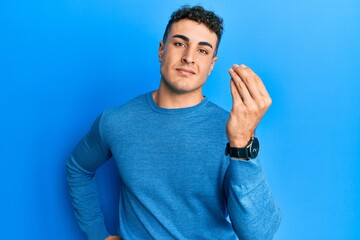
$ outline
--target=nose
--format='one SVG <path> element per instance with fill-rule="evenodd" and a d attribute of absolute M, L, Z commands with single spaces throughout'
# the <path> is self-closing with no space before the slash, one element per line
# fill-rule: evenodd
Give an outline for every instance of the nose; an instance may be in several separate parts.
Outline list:
<path fill-rule="evenodd" d="M 187 48 L 185 52 L 184 50 L 184 53 L 182 57 L 182 62 L 188 64 L 194 63 L 194 54 L 192 50 L 188 48 L 188 50 Z"/>

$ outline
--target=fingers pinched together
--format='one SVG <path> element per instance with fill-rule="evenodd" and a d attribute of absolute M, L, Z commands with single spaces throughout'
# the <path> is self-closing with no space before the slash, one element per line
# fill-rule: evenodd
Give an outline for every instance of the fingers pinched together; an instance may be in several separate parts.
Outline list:
<path fill-rule="evenodd" d="M 265 113 L 272 103 L 272 101 L 262 81 L 259 76 L 255 74 L 252 70 L 244 65 L 238 65 L 234 64 L 229 70 L 231 78 L 230 84 L 233 104 L 227 126 L 227 134 L 231 146 L 236 147 L 244 147 L 253 135 L 256 128 Z"/>

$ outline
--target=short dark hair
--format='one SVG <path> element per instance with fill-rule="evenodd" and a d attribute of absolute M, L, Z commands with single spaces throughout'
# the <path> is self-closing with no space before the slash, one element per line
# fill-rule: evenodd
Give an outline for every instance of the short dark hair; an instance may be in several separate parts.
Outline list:
<path fill-rule="evenodd" d="M 205 25 L 213 32 L 217 35 L 217 43 L 215 52 L 214 56 L 217 53 L 221 38 L 223 31 L 223 19 L 215 14 L 214 12 L 206 10 L 201 6 L 197 5 L 192 7 L 186 5 L 172 13 L 171 17 L 166 27 L 163 37 L 163 42 L 165 43 L 172 25 L 175 22 L 179 22 L 180 20 L 187 19 L 195 21 L 199 23 L 203 23 Z"/>

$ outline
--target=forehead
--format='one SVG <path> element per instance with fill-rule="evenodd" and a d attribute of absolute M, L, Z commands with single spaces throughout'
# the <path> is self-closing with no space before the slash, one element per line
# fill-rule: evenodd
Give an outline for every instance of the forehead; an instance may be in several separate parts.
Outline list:
<path fill-rule="evenodd" d="M 190 42 L 208 42 L 215 46 L 217 41 L 217 35 L 206 26 L 205 24 L 186 19 L 184 19 L 177 22 L 173 23 L 170 30 L 168 35 L 168 39 L 172 39 L 174 35 L 178 35 L 176 34 L 183 35 L 187 37 L 188 37 Z"/>

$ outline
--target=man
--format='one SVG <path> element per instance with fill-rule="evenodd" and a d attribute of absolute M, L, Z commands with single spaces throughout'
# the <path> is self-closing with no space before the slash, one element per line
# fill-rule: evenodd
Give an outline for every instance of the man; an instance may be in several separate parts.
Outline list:
<path fill-rule="evenodd" d="M 140 96 L 120 107 L 107 110 L 98 117 L 89 132 L 74 150 L 68 162 L 68 182 L 78 222 L 89 239 L 121 239 L 117 236 L 108 236 L 100 206 L 95 174 L 96 169 L 111 157 L 115 160 L 120 173 L 119 234 L 123 239 L 237 239 L 271 239 L 279 226 L 280 220 L 280 211 L 273 199 L 261 169 L 257 154 L 259 149 L 258 140 L 254 136 L 255 128 L 271 104 L 271 100 L 260 78 L 249 68 L 244 65 L 235 65 L 229 70 L 233 106 L 230 114 L 205 98 L 202 93 L 202 88 L 216 63 L 218 46 L 220 42 L 223 28 L 221 18 L 199 6 L 181 8 L 173 13 L 160 43 L 158 54 L 161 74 L 160 86 L 157 90 Z"/>

